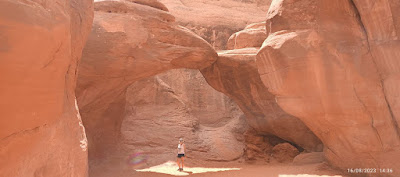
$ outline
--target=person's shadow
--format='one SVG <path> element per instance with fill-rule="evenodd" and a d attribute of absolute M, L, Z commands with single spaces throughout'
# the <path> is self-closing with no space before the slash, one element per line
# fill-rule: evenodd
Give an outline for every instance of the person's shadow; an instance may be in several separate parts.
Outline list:
<path fill-rule="evenodd" d="M 183 170 L 179 172 L 189 173 L 187 174 L 192 174 L 194 172 L 191 171 Z"/>

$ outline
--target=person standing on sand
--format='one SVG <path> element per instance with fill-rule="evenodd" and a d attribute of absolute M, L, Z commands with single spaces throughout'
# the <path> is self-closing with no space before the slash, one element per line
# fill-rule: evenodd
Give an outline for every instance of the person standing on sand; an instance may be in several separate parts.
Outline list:
<path fill-rule="evenodd" d="M 177 156 L 177 164 L 179 168 L 178 171 L 183 171 L 184 162 L 185 152 L 185 145 L 182 137 L 181 139 L 180 137 L 177 151 L 178 155 Z M 182 165 L 180 165 L 180 161 L 179 163 L 180 160 Z"/>

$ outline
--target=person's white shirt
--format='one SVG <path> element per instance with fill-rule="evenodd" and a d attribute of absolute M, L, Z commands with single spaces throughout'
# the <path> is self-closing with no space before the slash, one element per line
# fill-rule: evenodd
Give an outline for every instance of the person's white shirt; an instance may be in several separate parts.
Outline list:
<path fill-rule="evenodd" d="M 184 154 L 185 152 L 185 148 L 184 144 L 178 144 L 178 154 Z"/>

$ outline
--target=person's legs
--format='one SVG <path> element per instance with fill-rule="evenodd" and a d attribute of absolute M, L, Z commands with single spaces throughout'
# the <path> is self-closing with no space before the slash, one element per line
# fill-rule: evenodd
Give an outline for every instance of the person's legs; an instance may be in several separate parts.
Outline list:
<path fill-rule="evenodd" d="M 180 170 L 181 166 L 180 168 L 180 161 L 179 163 L 180 158 L 178 157 L 176 162 L 177 162 L 178 167 Z"/>
<path fill-rule="evenodd" d="M 181 157 L 181 161 L 182 165 L 181 169 L 183 170 L 184 164 L 184 157 Z"/>

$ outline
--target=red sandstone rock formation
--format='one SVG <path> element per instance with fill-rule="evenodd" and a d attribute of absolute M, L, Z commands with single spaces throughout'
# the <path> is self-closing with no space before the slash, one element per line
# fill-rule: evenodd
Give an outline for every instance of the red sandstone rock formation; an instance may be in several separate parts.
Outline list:
<path fill-rule="evenodd" d="M 113 150 L 130 150 L 128 146 L 138 142 L 152 146 L 160 138 L 167 144 L 164 132 L 158 132 L 147 139 L 135 135 L 149 130 L 139 125 L 150 126 L 155 122 L 159 123 L 154 129 L 162 128 L 167 123 L 182 124 L 184 128 L 176 136 L 188 135 L 194 148 L 188 150 L 213 160 L 232 160 L 241 156 L 243 145 L 239 136 L 232 136 L 243 132 L 244 120 L 237 118 L 229 120 L 208 117 L 204 115 L 197 117 L 182 97 L 178 97 L 168 84 L 156 77 L 140 81 L 135 86 L 131 83 L 174 68 L 184 68 L 201 69 L 213 87 L 235 99 L 248 116 L 249 123 L 260 132 L 274 134 L 309 149 L 318 148 L 319 140 L 295 116 L 300 118 L 325 144 L 325 155 L 332 164 L 344 168 L 353 167 L 394 168 L 394 175 L 399 174 L 400 144 L 398 123 L 400 119 L 399 97 L 400 43 L 398 37 L 400 4 L 393 0 L 355 0 L 311 1 L 275 0 L 270 9 L 266 23 L 269 36 L 257 57 L 258 66 L 264 86 L 255 70 L 254 57 L 257 49 L 246 49 L 223 52 L 218 59 L 214 51 L 206 42 L 187 30 L 177 25 L 165 6 L 156 0 L 96 1 L 96 18 L 80 70 L 77 92 L 78 98 L 89 134 L 91 159 L 107 157 Z M 75 98 L 76 69 L 92 20 L 92 0 L 44 0 L 40 1 L 2 0 L 0 4 L 0 74 L 1 118 L 0 127 L 0 176 L 87 176 L 87 142 Z M 230 19 L 223 18 L 210 22 L 209 12 L 214 11 L 222 5 L 237 5 L 236 1 L 211 2 L 206 0 L 189 1 L 182 2 L 186 8 L 207 4 L 210 11 L 197 22 L 215 24 L 226 22 L 235 27 L 247 24 L 248 13 L 225 13 L 234 11 L 223 10 L 217 11 Z M 258 47 L 264 35 L 263 28 L 255 32 L 261 36 L 256 38 L 251 32 L 242 31 L 232 37 L 237 45 L 231 48 Z M 275 151 L 265 143 L 265 139 L 259 139 L 246 145 L 253 152 L 271 150 L 277 154 L 281 148 L 275 146 Z M 215 42 L 226 38 L 226 30 L 219 36 L 212 27 L 205 35 Z M 195 21 L 177 9 L 178 19 L 188 18 L 188 23 Z M 292 158 L 297 153 L 295 147 L 289 147 L 291 153 L 282 153 Z M 165 120 L 160 119 L 177 112 L 189 119 L 174 115 Z M 166 104 L 173 105 L 165 109 L 159 109 Z M 123 140 L 126 146 L 117 147 Z M 250 1 L 259 5 L 263 1 Z M 127 109 L 134 104 L 135 110 Z M 274 97 L 283 110 L 276 105 Z M 197 138 L 204 142 L 191 141 Z M 173 148 L 172 144 L 163 150 Z M 171 125 L 169 132 L 176 128 Z M 222 43 L 214 46 L 224 47 Z"/>
<path fill-rule="evenodd" d="M 76 68 L 81 55 L 82 49 L 90 29 L 93 16 L 92 1 L 88 0 L 43 0 L 39 1 L 13 0 L 1 0 L 0 5 L 0 114 L 0 176 L 8 177 L 23 176 L 87 176 L 87 144 L 85 132 L 81 122 L 75 98 Z"/>
<path fill-rule="evenodd" d="M 234 101 L 224 94 L 217 91 L 208 84 L 199 70 L 187 69 L 174 69 L 158 75 L 154 78 L 158 78 L 162 81 L 169 87 L 173 90 L 173 91 L 189 108 L 190 113 L 194 115 L 199 121 L 200 125 L 213 126 L 218 126 L 219 123 L 225 122 L 232 118 L 236 117 L 240 117 L 243 113 Z M 133 85 L 137 85 L 135 82 Z"/>
<path fill-rule="evenodd" d="M 173 16 L 166 11 L 139 3 L 124 1 L 100 1 L 95 3 L 95 14 L 93 27 L 83 54 L 82 60 L 79 70 L 77 93 L 78 102 L 86 129 L 88 133 L 89 147 L 89 160 L 104 159 L 117 149 L 121 137 L 121 126 L 125 112 L 126 96 L 126 89 L 134 82 L 174 68 L 185 68 L 200 69 L 211 65 L 216 59 L 217 55 L 210 45 L 202 39 L 183 27 L 177 25 Z"/>
<path fill-rule="evenodd" d="M 297 148 L 288 143 L 281 143 L 277 145 L 275 145 L 272 149 L 272 157 L 274 157 L 277 161 L 282 163 L 285 162 L 292 162 L 295 156 L 296 157 L 299 153 L 299 152 Z"/>
<path fill-rule="evenodd" d="M 260 47 L 266 38 L 267 37 L 266 32 L 266 27 L 265 22 L 260 22 L 262 23 L 256 23 L 248 25 L 245 29 L 235 33 L 229 37 L 227 44 L 227 49 L 237 49 L 249 47 Z"/>
<path fill-rule="evenodd" d="M 303 165 L 307 164 L 320 163 L 324 161 L 325 160 L 323 152 L 313 152 L 309 153 L 302 153 L 296 156 L 293 160 L 293 164 L 298 165 Z"/>
<path fill-rule="evenodd" d="M 128 152 L 136 151 L 140 149 L 150 154 L 149 163 L 158 164 L 173 159 L 175 154 L 170 152 L 175 150 L 179 137 L 183 137 L 188 148 L 188 157 L 192 160 L 209 160 L 228 161 L 237 159 L 242 157 L 243 151 L 243 134 L 247 125 L 244 117 L 240 118 L 242 114 L 235 104 L 226 96 L 221 93 L 216 91 L 207 84 L 199 71 L 181 70 L 171 70 L 171 71 L 158 75 L 154 77 L 136 82 L 129 87 L 126 96 L 126 106 L 125 115 L 123 119 L 121 131 L 123 138 L 125 150 Z"/>
<path fill-rule="evenodd" d="M 265 12 L 269 9 L 270 0 L 224 0 L 220 1 L 208 0 L 159 0 L 167 6 L 172 14 L 177 17 L 178 21 L 190 23 L 195 24 L 202 24 L 210 26 L 226 25 L 240 27 L 242 28 L 250 22 L 258 22 L 262 21 L 265 17 Z M 187 15 L 189 14 L 196 14 L 194 15 Z"/>
<path fill-rule="evenodd" d="M 398 121 L 399 117 L 396 100 L 399 100 L 399 58 L 400 44 L 398 37 L 400 22 L 398 17 L 399 3 L 389 0 L 379 1 L 354 1 L 355 5 L 349 0 L 317 1 L 305 0 L 301 1 L 277 0 L 272 2 L 268 14 L 267 23 L 269 35 L 257 56 L 257 62 L 262 81 L 276 97 L 277 102 L 283 110 L 301 119 L 322 141 L 325 147 L 324 151 L 327 158 L 333 165 L 343 168 L 400 168 L 400 145 Z M 398 175 L 400 171 L 395 171 L 392 175 Z"/>
<path fill-rule="evenodd" d="M 164 11 L 168 11 L 168 8 L 162 3 L 157 0 L 127 0 L 127 1 L 148 6 L 159 9 Z"/>
<path fill-rule="evenodd" d="M 187 148 L 186 153 L 186 158 L 190 165 L 197 162 L 204 165 L 208 161 L 229 161 L 241 158 L 244 152 L 243 134 L 247 126 L 246 121 L 238 107 L 225 95 L 216 91 L 208 85 L 198 70 L 182 69 L 168 71 L 158 75 L 135 82 L 128 87 L 125 96 L 126 102 L 121 120 L 120 138 L 117 151 L 108 151 L 105 159 L 92 160 L 94 165 L 90 165 L 90 174 L 97 177 L 108 176 L 131 176 L 133 166 L 125 161 L 130 155 L 141 152 L 146 160 L 138 166 L 133 167 L 140 168 L 161 164 L 176 158 L 176 148 L 179 138 L 183 136 Z M 105 169 L 112 171 L 112 175 L 105 173 Z"/>
<path fill-rule="evenodd" d="M 400 120 L 400 51 L 400 3 L 395 1 L 388 0 L 375 3 L 375 1 L 367 0 L 362 1 L 358 0 L 353 0 L 360 16 L 360 22 L 367 36 L 369 51 L 375 64 L 381 79 L 381 84 L 385 98 L 389 108 L 393 122 L 397 127 L 397 131 L 400 135 L 400 130 L 399 126 Z"/>
<path fill-rule="evenodd" d="M 222 50 L 227 49 L 226 47 L 228 39 L 232 34 L 242 29 L 247 25 L 265 20 L 265 15 L 269 7 L 271 0 L 222 0 L 218 1 L 212 0 L 159 0 L 162 2 L 168 7 L 170 11 L 176 18 L 179 24 L 193 31 L 208 42 L 217 50 Z"/>
<path fill-rule="evenodd" d="M 275 96 L 268 92 L 268 88 L 264 86 L 257 69 L 256 58 L 257 48 L 245 48 L 235 50 L 221 51 L 217 60 L 213 65 L 201 70 L 208 83 L 217 90 L 231 97 L 239 106 L 246 116 L 248 124 L 255 129 L 258 133 L 265 134 L 271 134 L 279 137 L 283 139 L 297 144 L 308 151 L 322 151 L 322 145 L 319 139 L 299 119 L 284 112 L 277 104 L 275 100 Z M 238 45 L 247 47 L 245 42 L 245 44 L 238 43 Z M 256 33 L 252 38 L 260 37 Z"/>

